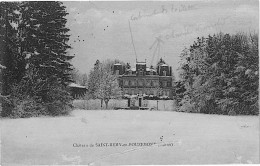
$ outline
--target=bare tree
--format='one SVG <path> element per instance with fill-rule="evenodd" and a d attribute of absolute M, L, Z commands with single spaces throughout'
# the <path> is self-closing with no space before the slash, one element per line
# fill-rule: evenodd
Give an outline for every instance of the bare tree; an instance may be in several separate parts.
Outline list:
<path fill-rule="evenodd" d="M 117 76 L 112 74 L 111 68 L 111 64 L 108 62 L 110 61 L 106 61 L 102 63 L 99 63 L 98 67 L 97 67 L 90 73 L 88 87 L 89 91 L 93 93 L 92 95 L 93 97 L 101 100 L 101 108 L 102 106 L 104 101 L 106 105 L 106 110 L 108 107 L 108 103 L 110 99 L 113 99 L 121 97 L 121 88 L 119 87 L 118 80 Z M 92 81 L 96 80 L 95 81 L 95 82 Z"/>

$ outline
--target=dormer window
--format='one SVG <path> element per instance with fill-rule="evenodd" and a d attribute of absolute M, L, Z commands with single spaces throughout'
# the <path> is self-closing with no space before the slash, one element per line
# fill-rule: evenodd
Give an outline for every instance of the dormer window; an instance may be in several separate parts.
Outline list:
<path fill-rule="evenodd" d="M 131 80 L 131 86 L 135 86 L 136 85 L 135 80 Z"/>
<path fill-rule="evenodd" d="M 116 75 L 119 75 L 119 70 L 116 70 Z"/>
<path fill-rule="evenodd" d="M 139 80 L 138 83 L 139 86 L 143 86 L 143 80 Z"/>
<path fill-rule="evenodd" d="M 127 80 L 125 80 L 124 83 L 125 86 L 129 86 L 129 81 Z"/>
<path fill-rule="evenodd" d="M 163 76 L 166 76 L 166 71 L 163 71 Z"/>
<path fill-rule="evenodd" d="M 151 81 L 150 80 L 146 80 L 146 86 L 149 87 L 151 86 Z"/>
<path fill-rule="evenodd" d="M 167 81 L 163 81 L 163 87 L 167 87 Z"/>

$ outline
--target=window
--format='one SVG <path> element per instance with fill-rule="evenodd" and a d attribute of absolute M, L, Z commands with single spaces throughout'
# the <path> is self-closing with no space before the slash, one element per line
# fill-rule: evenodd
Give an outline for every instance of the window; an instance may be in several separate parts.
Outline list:
<path fill-rule="evenodd" d="M 131 86 L 135 86 L 136 82 L 135 84 L 135 80 L 131 80 Z"/>
<path fill-rule="evenodd" d="M 119 75 L 119 70 L 116 70 L 116 75 Z"/>
<path fill-rule="evenodd" d="M 167 87 L 171 87 L 171 82 L 168 81 L 167 83 Z"/>
<path fill-rule="evenodd" d="M 139 80 L 138 83 L 139 86 L 143 86 L 143 80 Z"/>
<path fill-rule="evenodd" d="M 163 71 L 163 76 L 166 76 L 166 71 Z"/>
<path fill-rule="evenodd" d="M 142 90 L 139 90 L 139 95 L 142 95 Z"/>
<path fill-rule="evenodd" d="M 167 87 L 167 81 L 163 81 L 163 87 Z"/>
<path fill-rule="evenodd" d="M 124 80 L 124 86 L 128 86 L 129 85 L 129 81 L 128 80 Z"/>
<path fill-rule="evenodd" d="M 155 87 L 159 86 L 159 82 L 156 80 L 155 80 L 152 82 L 154 87 Z"/>
<path fill-rule="evenodd" d="M 146 85 L 147 87 L 151 86 L 151 81 L 150 80 L 146 80 Z"/>
<path fill-rule="evenodd" d="M 168 91 L 166 91 L 168 98 L 170 96 L 170 92 Z"/>

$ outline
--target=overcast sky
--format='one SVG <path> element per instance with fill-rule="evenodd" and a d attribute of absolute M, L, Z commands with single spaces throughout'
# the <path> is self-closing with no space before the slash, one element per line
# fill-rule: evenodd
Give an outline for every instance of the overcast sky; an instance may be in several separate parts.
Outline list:
<path fill-rule="evenodd" d="M 109 2 L 87 1 L 68 1 L 64 2 L 68 12 L 68 26 L 70 29 L 71 38 L 69 42 L 73 48 L 68 53 L 75 56 L 72 62 L 75 67 L 82 73 L 88 73 L 98 58 L 101 61 L 108 59 L 119 59 L 129 63 L 134 67 L 136 58 L 131 39 L 131 34 L 129 28 L 129 21 L 131 28 L 138 61 L 144 61 L 146 58 L 150 66 L 156 45 L 150 49 L 156 38 L 160 36 L 163 42 L 160 47 L 160 53 L 154 57 L 153 64 L 155 64 L 157 59 L 161 57 L 165 59 L 167 63 L 173 67 L 173 71 L 177 78 L 177 72 L 179 57 L 182 50 L 192 44 L 197 37 L 205 36 L 219 32 L 228 33 L 233 34 L 237 32 L 258 32 L 259 16 L 258 0 L 232 1 L 234 0 L 216 1 L 204 0 L 206 1 L 154 1 L 150 2 L 146 1 L 142 2 L 133 1 Z"/>

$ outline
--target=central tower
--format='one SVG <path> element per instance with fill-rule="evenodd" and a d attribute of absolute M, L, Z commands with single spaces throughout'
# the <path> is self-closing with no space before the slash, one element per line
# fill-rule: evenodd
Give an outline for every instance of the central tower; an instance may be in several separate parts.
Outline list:
<path fill-rule="evenodd" d="M 145 76 L 146 74 L 146 62 L 136 62 L 136 75 L 139 76 Z"/>

